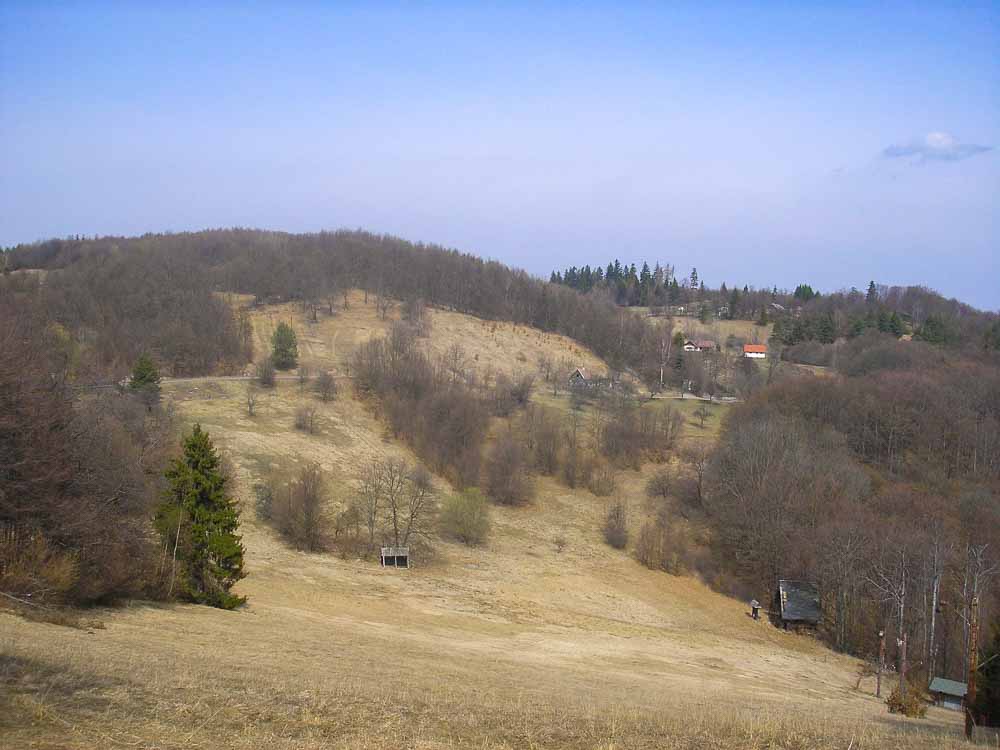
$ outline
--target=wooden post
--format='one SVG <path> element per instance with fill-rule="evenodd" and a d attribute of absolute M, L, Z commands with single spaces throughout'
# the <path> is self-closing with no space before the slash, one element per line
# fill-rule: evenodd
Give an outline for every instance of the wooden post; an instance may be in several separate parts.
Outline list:
<path fill-rule="evenodd" d="M 978 665 L 978 622 L 979 600 L 978 596 L 974 596 L 972 600 L 971 609 L 970 640 L 969 665 L 967 691 L 965 699 L 966 714 L 965 719 L 965 730 L 966 738 L 971 741 L 973 737 L 974 723 L 974 704 L 976 700 L 976 681 Z"/>
<path fill-rule="evenodd" d="M 879 648 L 879 655 L 877 668 L 876 697 L 881 697 L 881 689 L 882 673 L 884 668 L 885 652 L 885 631 L 880 629 L 879 634 L 880 643 Z"/>

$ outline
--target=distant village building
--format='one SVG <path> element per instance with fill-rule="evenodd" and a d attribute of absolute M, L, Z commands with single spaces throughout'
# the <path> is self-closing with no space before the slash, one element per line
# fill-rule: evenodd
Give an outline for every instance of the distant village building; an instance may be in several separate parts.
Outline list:
<path fill-rule="evenodd" d="M 967 684 L 965 683 L 939 677 L 934 677 L 929 686 L 928 691 L 936 704 L 948 709 L 961 711 L 964 705 L 965 697 L 967 693 Z"/>
<path fill-rule="evenodd" d="M 743 357 L 751 359 L 766 359 L 768 347 L 763 344 L 743 344 Z"/>
<path fill-rule="evenodd" d="M 691 340 L 689 339 L 684 342 L 683 348 L 685 352 L 695 352 L 714 351 L 718 348 L 716 342 L 709 340 Z"/>
<path fill-rule="evenodd" d="M 775 605 L 774 609 L 778 617 L 778 623 L 785 629 L 815 628 L 819 623 L 822 613 L 819 592 L 816 584 L 803 581 L 783 580 L 778 581 L 778 585 L 775 595 Z"/>
<path fill-rule="evenodd" d="M 577 389 L 595 390 L 604 389 L 618 389 L 622 384 L 616 376 L 597 376 L 582 366 L 575 369 L 570 375 L 568 381 L 570 388 Z"/>

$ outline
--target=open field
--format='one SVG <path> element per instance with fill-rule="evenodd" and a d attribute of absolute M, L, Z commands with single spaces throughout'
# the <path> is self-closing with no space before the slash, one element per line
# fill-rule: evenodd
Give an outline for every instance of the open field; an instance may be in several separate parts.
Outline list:
<path fill-rule="evenodd" d="M 728 336 L 733 335 L 750 343 L 766 343 L 772 332 L 773 324 L 758 326 L 754 321 L 742 320 L 730 320 L 713 318 L 707 323 L 702 324 L 697 317 L 683 316 L 674 317 L 674 330 L 682 332 L 686 338 L 697 339 L 707 338 L 716 341 L 720 346 L 724 346 Z M 648 316 L 650 312 L 650 307 L 637 307 L 628 308 L 640 315 Z"/>
<path fill-rule="evenodd" d="M 533 372 L 537 369 L 539 357 L 544 354 L 557 363 L 564 360 L 570 367 L 584 366 L 599 374 L 606 372 L 605 364 L 587 348 L 564 336 L 502 321 L 488 321 L 440 309 L 428 309 L 432 334 L 423 341 L 431 353 L 442 355 L 456 344 L 462 348 L 468 366 L 484 374 L 488 371 L 509 373 Z M 366 306 L 362 292 L 355 290 L 349 293 L 349 307 L 344 309 L 340 296 L 333 317 L 320 312 L 316 323 L 308 321 L 299 304 L 289 303 L 250 309 L 254 330 L 255 355 L 258 359 L 270 353 L 270 340 L 276 326 L 280 321 L 290 322 L 297 333 L 301 364 L 312 369 L 327 369 L 341 373 L 356 347 L 373 336 L 387 334 L 392 322 L 400 317 L 400 305 L 395 305 L 384 320 L 377 314 L 373 295 Z M 234 298 L 234 302 L 247 303 L 249 298 Z"/>
<path fill-rule="evenodd" d="M 725 346 L 727 337 L 732 335 L 742 339 L 749 343 L 766 343 L 771 335 L 772 325 L 760 326 L 751 321 L 741 320 L 713 320 L 705 324 L 701 323 L 697 318 L 684 317 L 675 319 L 675 329 L 683 332 L 686 338 L 697 339 L 711 339 L 721 346 Z"/>
<path fill-rule="evenodd" d="M 743 603 L 716 593 L 696 579 L 651 571 L 603 543 L 600 529 L 609 500 L 541 478 L 537 500 L 527 508 L 493 508 L 493 533 L 484 549 L 437 541 L 434 556 L 410 570 L 383 571 L 373 562 L 293 551 L 254 517 L 252 485 L 269 476 L 285 478 L 306 460 L 322 464 L 335 506 L 350 498 L 360 466 L 375 456 L 411 456 L 406 448 L 386 440 L 381 424 L 344 390 L 335 402 L 317 405 L 321 424 L 315 436 L 292 430 L 294 408 L 310 396 L 288 380 L 261 396 L 255 418 L 245 415 L 245 382 L 203 380 L 164 384 L 164 393 L 186 425 L 197 421 L 210 432 L 231 469 L 243 514 L 248 576 L 237 588 L 250 602 L 236 613 L 184 605 L 135 605 L 93 613 L 103 628 L 76 629 L 33 623 L 0 612 L 0 746 L 47 748 L 452 748 L 959 748 L 960 716 L 934 708 L 923 721 L 889 717 L 868 679 L 855 691 L 857 662 L 803 637 L 751 620 Z M 566 346 L 567 356 L 594 356 L 534 332 L 435 311 L 430 347 L 438 350 L 460 340 L 481 367 L 505 367 L 522 350 L 530 365 L 536 347 Z M 339 356 L 385 325 L 359 303 L 299 339 L 304 364 L 335 367 Z M 642 486 L 653 467 L 622 473 L 617 492 L 638 515 L 642 512 Z M 713 440 L 726 406 L 709 406 L 715 415 L 703 429 L 688 424 L 683 439 Z M 295 311 L 255 311 L 258 337 L 269 336 L 266 322 Z M 689 416 L 701 401 L 669 401 Z M 540 394 L 539 398 L 568 409 L 568 397 Z"/>

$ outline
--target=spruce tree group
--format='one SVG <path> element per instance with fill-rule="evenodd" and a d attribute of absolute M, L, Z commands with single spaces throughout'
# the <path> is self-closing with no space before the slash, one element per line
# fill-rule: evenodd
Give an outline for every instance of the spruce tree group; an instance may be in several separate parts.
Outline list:
<path fill-rule="evenodd" d="M 175 589 L 191 601 L 231 610 L 246 600 L 229 592 L 231 587 L 244 577 L 241 537 L 236 534 L 239 523 L 239 512 L 234 501 L 226 493 L 226 479 L 220 468 L 220 460 L 208 434 L 196 424 L 192 432 L 183 442 L 183 457 L 174 460 L 166 473 L 169 488 L 154 521 L 168 553 L 172 555 L 169 594 L 173 594 Z"/>
<path fill-rule="evenodd" d="M 288 370 L 296 367 L 298 354 L 296 334 L 290 325 L 280 321 L 272 337 L 272 360 L 275 367 L 280 370 Z"/>

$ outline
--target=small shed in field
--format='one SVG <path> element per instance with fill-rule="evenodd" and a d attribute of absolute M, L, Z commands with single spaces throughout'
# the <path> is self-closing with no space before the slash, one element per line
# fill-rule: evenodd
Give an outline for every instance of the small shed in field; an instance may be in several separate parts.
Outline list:
<path fill-rule="evenodd" d="M 767 356 L 768 345 L 758 344 L 744 344 L 743 349 L 743 357 L 751 359 L 765 359 Z"/>
<path fill-rule="evenodd" d="M 967 692 L 967 687 L 966 683 L 939 677 L 934 677 L 930 684 L 928 690 L 937 705 L 953 710 L 962 710 Z"/>
<path fill-rule="evenodd" d="M 812 582 L 788 580 L 783 579 L 778 581 L 778 586 L 775 595 L 775 611 L 778 615 L 779 623 L 784 629 L 815 628 L 819 623 L 822 613 L 819 593 L 817 585 Z"/>
<path fill-rule="evenodd" d="M 570 374 L 569 381 L 570 385 L 590 385 L 593 379 L 589 372 L 583 367 L 578 367 Z"/>
<path fill-rule="evenodd" d="M 409 547 L 381 547 L 380 561 L 383 567 L 396 567 L 409 568 Z"/>

